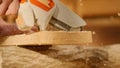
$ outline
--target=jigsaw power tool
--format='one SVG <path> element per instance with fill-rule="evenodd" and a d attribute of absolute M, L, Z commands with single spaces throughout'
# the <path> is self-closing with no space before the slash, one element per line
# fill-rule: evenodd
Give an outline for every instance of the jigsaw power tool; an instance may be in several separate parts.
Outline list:
<path fill-rule="evenodd" d="M 59 0 L 21 0 L 18 16 L 16 20 L 16 23 L 19 29 L 19 30 L 23 31 L 32 30 L 30 29 L 34 26 L 36 26 L 40 29 L 38 30 L 40 31 L 28 34 L 24 34 L 12 36 L 6 38 L 2 38 L 0 39 L 5 41 L 3 42 L 0 41 L 1 45 L 78 45 L 86 43 L 91 43 L 92 41 L 92 32 L 90 31 L 81 31 L 83 26 L 87 25 L 86 24 L 86 23 L 82 18 L 67 7 Z M 51 31 L 47 30 L 47 28 L 49 25 L 49 24 L 62 30 L 56 31 Z M 18 41 L 15 41 L 16 40 Z"/>
<path fill-rule="evenodd" d="M 86 25 L 85 21 L 79 16 L 67 7 L 59 0 L 21 0 L 20 9 L 19 8 L 19 13 L 17 21 L 18 27 L 21 30 L 27 30 L 31 28 L 35 25 L 37 25 L 38 26 L 40 30 L 46 30 L 46 26 L 47 27 L 49 23 L 60 29 L 68 31 L 73 30 L 81 30 L 81 27 Z"/>

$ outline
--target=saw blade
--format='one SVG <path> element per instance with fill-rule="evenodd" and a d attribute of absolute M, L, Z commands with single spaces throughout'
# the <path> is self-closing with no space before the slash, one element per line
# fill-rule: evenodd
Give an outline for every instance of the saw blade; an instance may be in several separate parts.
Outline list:
<path fill-rule="evenodd" d="M 81 26 L 85 26 L 86 24 L 86 22 L 78 15 L 67 7 L 61 2 L 58 0 L 54 0 L 54 1 L 56 5 L 56 9 L 54 14 L 53 17 L 58 20 L 74 28 L 81 27 Z"/>

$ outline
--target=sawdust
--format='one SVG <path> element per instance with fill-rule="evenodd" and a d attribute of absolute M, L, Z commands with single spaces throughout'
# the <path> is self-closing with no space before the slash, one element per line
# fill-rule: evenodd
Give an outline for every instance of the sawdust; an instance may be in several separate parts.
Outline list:
<path fill-rule="evenodd" d="M 5 68 L 120 68 L 120 44 L 113 44 L 115 45 L 103 46 L 80 46 L 74 45 L 52 46 L 39 46 L 35 47 L 33 46 L 21 48 L 22 47 L 16 47 L 12 46 L 8 47 L 0 47 L 0 52 L 2 52 L 2 67 Z"/>
<path fill-rule="evenodd" d="M 44 51 L 38 49 L 41 47 L 37 48 L 32 49 L 34 50 L 38 50 L 36 51 L 38 52 L 53 58 L 67 63 L 69 62 L 77 66 L 74 68 L 120 68 L 120 54 L 119 56 L 120 50 L 120 44 L 115 44 L 117 45 L 101 46 L 82 46 L 68 45 L 60 46 L 62 45 L 58 46 L 52 46 L 46 47 L 46 50 L 44 47 Z"/>

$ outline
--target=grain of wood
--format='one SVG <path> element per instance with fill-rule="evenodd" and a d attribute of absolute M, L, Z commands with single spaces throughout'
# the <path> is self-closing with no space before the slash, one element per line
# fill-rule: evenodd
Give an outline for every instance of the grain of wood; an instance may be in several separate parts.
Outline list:
<path fill-rule="evenodd" d="M 58 45 L 62 44 L 60 45 L 71 44 L 78 45 L 87 43 L 91 43 L 92 41 L 92 32 L 88 31 L 72 31 L 68 32 L 64 31 L 40 31 L 42 32 L 37 32 L 32 34 L 26 35 L 26 34 L 11 36 L 5 37 L 1 37 L 0 40 L 0 45 L 30 45 L 28 46 L 33 45 Z"/>

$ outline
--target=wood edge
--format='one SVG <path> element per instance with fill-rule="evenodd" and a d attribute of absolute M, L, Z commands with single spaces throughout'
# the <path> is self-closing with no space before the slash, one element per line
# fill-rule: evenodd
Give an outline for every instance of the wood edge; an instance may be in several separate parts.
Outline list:
<path fill-rule="evenodd" d="M 20 46 L 28 45 L 26 46 L 35 45 L 60 45 L 58 44 L 65 45 L 78 45 L 87 43 L 91 43 L 92 41 L 92 32 L 90 31 L 69 31 L 71 32 L 67 31 L 40 31 L 42 32 L 37 32 L 32 34 L 26 35 L 25 34 L 19 35 L 9 36 L 5 37 L 1 37 L 0 42 L 1 47 L 3 44 L 3 46 L 8 45 L 8 46 L 11 45 L 22 45 Z M 71 37 L 66 37 L 67 38 L 71 40 L 65 41 L 67 40 L 64 41 L 64 39 L 61 41 L 60 39 L 65 37 L 61 37 L 63 36 L 67 36 L 67 35 Z M 72 38 L 75 36 L 77 38 Z M 47 38 L 47 37 L 51 37 L 52 38 Z M 57 42 L 56 43 L 56 38 L 57 38 Z M 56 37 L 60 36 L 59 38 Z M 74 42 L 72 42 L 72 41 L 76 41 Z M 74 35 L 71 34 L 73 33 Z M 43 41 L 38 41 L 41 40 Z M 53 41 L 48 41 L 51 40 Z M 53 40 L 54 38 L 55 40 Z M 69 41 L 70 41 L 71 41 L 70 43 Z M 46 38 L 48 39 L 45 39 Z M 78 41 L 79 40 L 81 41 Z"/>

